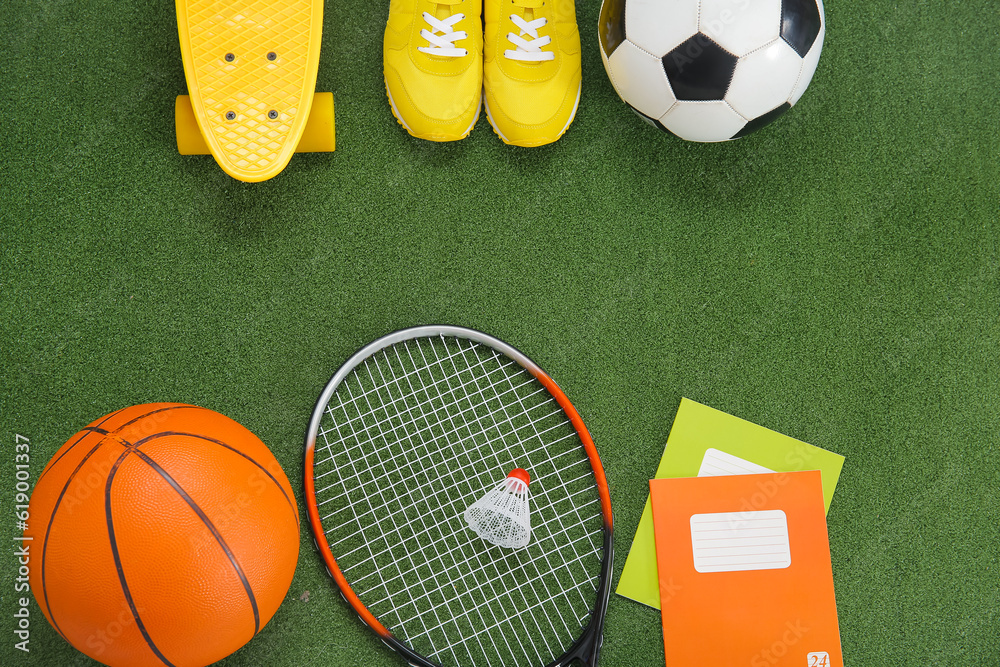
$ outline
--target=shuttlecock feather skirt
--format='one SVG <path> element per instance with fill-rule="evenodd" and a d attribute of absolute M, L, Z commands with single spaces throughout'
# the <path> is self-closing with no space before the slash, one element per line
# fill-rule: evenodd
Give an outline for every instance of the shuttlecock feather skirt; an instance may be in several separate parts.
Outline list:
<path fill-rule="evenodd" d="M 508 477 L 466 509 L 464 516 L 471 529 L 488 542 L 506 548 L 520 548 L 529 544 L 531 533 L 528 488 L 524 481 L 513 477 Z"/>

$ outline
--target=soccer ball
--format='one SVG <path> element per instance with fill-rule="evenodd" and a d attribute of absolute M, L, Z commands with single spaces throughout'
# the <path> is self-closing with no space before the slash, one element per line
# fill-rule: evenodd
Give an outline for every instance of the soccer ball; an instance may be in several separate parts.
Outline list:
<path fill-rule="evenodd" d="M 649 123 L 682 138 L 702 142 L 724 141 L 745 136 L 779 117 L 799 100 L 812 78 L 818 64 L 826 29 L 822 0 L 603 0 L 600 13 L 599 34 L 603 61 L 610 80 L 621 98 Z"/>

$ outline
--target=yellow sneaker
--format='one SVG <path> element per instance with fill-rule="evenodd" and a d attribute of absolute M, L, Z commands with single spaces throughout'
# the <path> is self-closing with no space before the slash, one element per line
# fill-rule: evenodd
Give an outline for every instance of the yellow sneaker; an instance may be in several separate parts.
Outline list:
<path fill-rule="evenodd" d="M 412 136 L 433 141 L 451 141 L 461 139 L 468 135 L 478 118 L 481 105 L 482 75 L 482 0 L 391 0 L 383 47 L 384 76 L 387 94 L 395 117 Z"/>
<path fill-rule="evenodd" d="M 576 20 L 574 0 L 486 0 L 484 68 L 485 99 L 488 117 L 495 131 L 506 143 L 521 146 L 538 146 L 554 142 L 566 131 L 575 116 L 581 92 L 581 66 L 580 39 Z"/>

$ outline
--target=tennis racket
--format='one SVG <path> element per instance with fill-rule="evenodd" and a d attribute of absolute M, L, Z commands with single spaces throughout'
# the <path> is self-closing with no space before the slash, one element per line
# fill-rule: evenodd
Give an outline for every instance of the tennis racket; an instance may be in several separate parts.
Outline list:
<path fill-rule="evenodd" d="M 599 657 L 613 561 L 612 512 L 606 479 L 596 449 L 578 413 L 553 380 L 526 356 L 504 342 L 480 332 L 453 326 L 424 326 L 394 332 L 360 349 L 334 375 L 319 398 L 309 424 L 305 452 L 305 499 L 317 549 L 348 603 L 371 629 L 410 663 L 418 666 L 527 665 L 563 665 L 575 659 L 595 667 Z M 523 549 L 497 547 L 478 536 L 462 518 L 466 508 L 518 466 L 531 475 L 531 540 Z"/>

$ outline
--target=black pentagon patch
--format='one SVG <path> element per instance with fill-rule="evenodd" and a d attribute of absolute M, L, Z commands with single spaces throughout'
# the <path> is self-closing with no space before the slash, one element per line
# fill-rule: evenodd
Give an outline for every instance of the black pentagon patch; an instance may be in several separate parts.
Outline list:
<path fill-rule="evenodd" d="M 778 107 L 750 121 L 736 134 L 731 139 L 736 139 L 745 136 L 769 124 L 791 108 L 790 104 L 786 102 Z"/>
<path fill-rule="evenodd" d="M 821 29 L 822 23 L 821 13 L 816 0 L 782 0 L 781 23 L 780 37 L 787 43 L 803 58 L 812 47 Z"/>
<path fill-rule="evenodd" d="M 609 57 L 625 39 L 625 8 L 626 0 L 604 0 L 601 7 L 599 21 L 599 34 L 601 46 L 605 55 Z"/>
<path fill-rule="evenodd" d="M 738 58 L 721 47 L 704 34 L 698 33 L 681 44 L 662 58 L 663 66 L 676 98 L 680 100 L 697 101 L 721 100 L 725 96 L 731 81 L 737 64 Z"/>
<path fill-rule="evenodd" d="M 664 132 L 670 135 L 679 139 L 682 138 L 670 130 L 661 122 L 658 119 L 655 123 L 657 127 Z"/>

